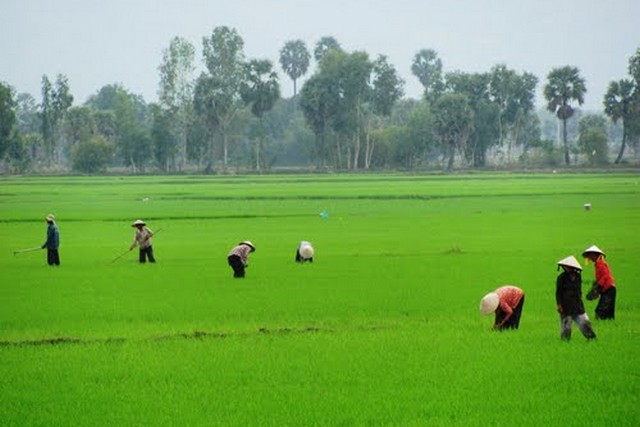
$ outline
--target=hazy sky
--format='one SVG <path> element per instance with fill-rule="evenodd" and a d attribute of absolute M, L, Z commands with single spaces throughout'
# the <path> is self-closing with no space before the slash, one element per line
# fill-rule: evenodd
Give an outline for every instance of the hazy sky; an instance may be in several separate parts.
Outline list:
<path fill-rule="evenodd" d="M 364 50 L 373 58 L 380 54 L 386 55 L 405 80 L 406 97 L 418 98 L 423 90 L 410 71 L 412 59 L 419 50 L 427 48 L 437 50 L 446 71 L 485 72 L 498 63 L 520 72 L 531 72 L 539 78 L 537 103 L 543 106 L 542 89 L 550 69 L 566 65 L 577 66 L 586 80 L 587 91 L 584 108 L 600 110 L 603 96 L 610 81 L 627 77 L 628 60 L 640 46 L 640 0 L 283 0 L 0 0 L 0 80 L 10 84 L 19 92 L 29 92 L 40 102 L 41 77 L 46 73 L 52 81 L 59 72 L 68 76 L 76 104 L 80 104 L 106 84 L 119 83 L 133 93 L 140 94 L 149 102 L 156 101 L 159 79 L 158 67 L 173 36 L 182 36 L 194 44 L 201 68 L 202 37 L 210 36 L 215 27 L 223 25 L 234 27 L 244 39 L 246 57 L 271 59 L 279 71 L 278 53 L 287 40 L 303 39 L 311 53 L 321 36 L 334 36 L 346 51 Z M 281 73 L 282 94 L 287 97 L 292 95 L 292 82 Z"/>

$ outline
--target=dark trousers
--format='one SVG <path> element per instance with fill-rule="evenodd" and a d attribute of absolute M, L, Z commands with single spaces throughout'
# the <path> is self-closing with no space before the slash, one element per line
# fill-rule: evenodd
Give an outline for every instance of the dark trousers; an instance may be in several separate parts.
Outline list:
<path fill-rule="evenodd" d="M 145 263 L 147 258 L 151 263 L 155 263 L 156 261 L 154 257 L 153 250 L 152 246 L 150 246 L 146 248 L 140 248 L 139 251 L 139 262 L 141 263 Z"/>
<path fill-rule="evenodd" d="M 520 321 L 523 306 L 525 300 L 525 296 L 523 296 L 517 306 L 513 310 L 511 317 L 499 328 L 501 329 L 518 329 Z M 496 311 L 495 324 L 499 324 L 506 317 L 506 313 L 499 308 Z"/>
<path fill-rule="evenodd" d="M 234 272 L 234 278 L 244 278 L 245 276 L 245 267 L 239 255 L 231 255 L 229 256 L 228 257 L 228 263 L 232 268 Z"/>
<path fill-rule="evenodd" d="M 615 314 L 616 287 L 611 287 L 601 294 L 600 298 L 595 310 L 596 319 L 614 319 Z"/>
<path fill-rule="evenodd" d="M 48 265 L 53 266 L 59 266 L 60 264 L 59 254 L 58 249 L 47 249 L 47 259 Z"/>

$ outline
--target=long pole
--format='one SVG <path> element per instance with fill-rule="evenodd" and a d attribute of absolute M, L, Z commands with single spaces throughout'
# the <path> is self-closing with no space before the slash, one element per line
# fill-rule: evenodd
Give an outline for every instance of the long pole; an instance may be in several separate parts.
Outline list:
<path fill-rule="evenodd" d="M 13 253 L 14 255 L 23 253 L 37 251 L 43 249 L 40 247 L 36 247 L 32 248 L 28 248 L 26 249 L 14 250 Z"/>
<path fill-rule="evenodd" d="M 119 255 L 113 259 L 112 260 L 111 262 L 113 263 L 114 262 L 126 255 L 127 253 L 131 251 L 131 249 L 128 249 L 128 250 Z M 162 228 L 161 228 L 154 232 L 154 237 L 158 232 L 162 231 Z"/>

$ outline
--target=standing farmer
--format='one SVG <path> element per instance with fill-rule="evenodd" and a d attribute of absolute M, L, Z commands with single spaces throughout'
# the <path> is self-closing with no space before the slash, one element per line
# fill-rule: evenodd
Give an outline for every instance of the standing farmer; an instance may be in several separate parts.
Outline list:
<path fill-rule="evenodd" d="M 616 288 L 612 274 L 608 265 L 605 260 L 606 254 L 596 246 L 594 245 L 585 250 L 582 254 L 585 259 L 588 266 L 589 261 L 594 262 L 595 270 L 595 280 L 592 288 L 586 297 L 589 300 L 599 299 L 595 312 L 596 319 L 614 319 L 615 315 Z"/>
<path fill-rule="evenodd" d="M 145 263 L 147 258 L 152 263 L 157 262 L 155 261 L 151 239 L 154 233 L 147 227 L 145 222 L 139 219 L 131 225 L 136 228 L 136 230 L 132 244 L 130 246 L 129 250 L 133 250 L 136 245 L 139 246 L 139 263 Z"/>
<path fill-rule="evenodd" d="M 47 229 L 47 237 L 45 243 L 40 247 L 43 249 L 47 248 L 47 261 L 49 266 L 60 266 L 59 251 L 58 253 L 60 239 L 59 238 L 59 231 L 53 214 L 46 215 Z"/>
<path fill-rule="evenodd" d="M 234 272 L 234 278 L 245 278 L 245 270 L 248 266 L 248 257 L 250 253 L 255 252 L 255 246 L 249 241 L 242 241 L 229 252 L 227 259 L 229 264 Z"/>
<path fill-rule="evenodd" d="M 484 296 L 481 301 L 480 306 L 480 310 L 485 316 L 495 311 L 495 319 L 493 328 L 497 330 L 510 329 L 518 329 L 525 297 L 524 293 L 519 287 L 507 285 L 498 288 L 494 291 Z"/>
<path fill-rule="evenodd" d="M 557 265 L 564 270 L 557 278 L 556 285 L 556 295 L 557 309 L 560 315 L 561 321 L 561 339 L 568 341 L 571 337 L 571 331 L 572 321 L 575 321 L 583 335 L 588 339 L 595 339 L 596 335 L 592 328 L 590 321 L 585 311 L 582 299 L 581 288 L 582 281 L 581 276 L 582 267 L 573 255 L 558 261 Z"/>

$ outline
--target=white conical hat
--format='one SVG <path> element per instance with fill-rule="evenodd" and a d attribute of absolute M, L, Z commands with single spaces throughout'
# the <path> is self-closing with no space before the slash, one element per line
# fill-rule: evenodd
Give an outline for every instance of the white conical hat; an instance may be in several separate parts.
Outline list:
<path fill-rule="evenodd" d="M 251 241 L 245 240 L 247 241 L 244 241 L 240 242 L 240 245 L 246 245 L 250 247 L 251 247 L 252 251 L 255 251 L 256 249 L 254 245 L 253 245 Z"/>
<path fill-rule="evenodd" d="M 299 251 L 300 255 L 305 259 L 309 259 L 313 257 L 314 253 L 314 251 L 313 247 L 309 244 L 305 244 L 303 245 L 302 245 Z"/>
<path fill-rule="evenodd" d="M 55 216 L 53 214 L 49 214 L 46 216 L 46 220 L 49 221 L 55 222 Z"/>
<path fill-rule="evenodd" d="M 606 254 L 599 248 L 595 245 L 593 245 L 583 251 L 582 256 L 583 254 L 583 258 L 587 253 L 598 253 L 603 255 L 606 256 Z"/>
<path fill-rule="evenodd" d="M 143 221 L 139 219 L 138 219 L 132 223 L 132 227 L 135 227 L 139 225 L 143 225 L 143 226 L 147 224 Z"/>
<path fill-rule="evenodd" d="M 569 256 L 557 262 L 558 265 L 571 267 L 582 271 L 582 267 L 578 261 L 574 256 Z"/>
<path fill-rule="evenodd" d="M 479 308 L 482 314 L 487 315 L 493 312 L 498 308 L 500 299 L 498 293 L 492 292 L 482 297 Z"/>

